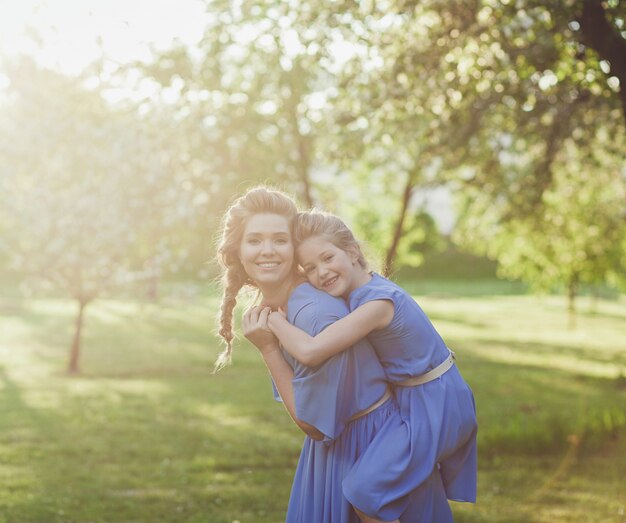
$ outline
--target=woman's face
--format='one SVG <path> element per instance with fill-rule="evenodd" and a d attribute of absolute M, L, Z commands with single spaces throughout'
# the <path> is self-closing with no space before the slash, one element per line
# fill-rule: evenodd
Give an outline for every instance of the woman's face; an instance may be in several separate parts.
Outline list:
<path fill-rule="evenodd" d="M 244 230 L 240 246 L 240 260 L 248 276 L 260 286 L 278 284 L 283 282 L 291 273 L 294 262 L 294 250 L 288 221 L 286 217 L 276 214 L 264 213 L 253 215 L 248 221 Z"/>

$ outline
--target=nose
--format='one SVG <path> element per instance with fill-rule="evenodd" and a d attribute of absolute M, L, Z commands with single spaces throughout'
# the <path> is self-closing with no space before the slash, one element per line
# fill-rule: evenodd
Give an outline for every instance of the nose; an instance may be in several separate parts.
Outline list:
<path fill-rule="evenodd" d="M 263 254 L 268 253 L 273 253 L 275 249 L 274 248 L 274 243 L 270 240 L 265 240 L 267 241 L 263 241 L 261 247 L 261 251 Z"/>

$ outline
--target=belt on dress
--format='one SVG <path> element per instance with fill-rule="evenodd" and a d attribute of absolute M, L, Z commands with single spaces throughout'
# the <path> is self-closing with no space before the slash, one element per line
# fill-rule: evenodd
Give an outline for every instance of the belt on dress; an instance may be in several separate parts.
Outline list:
<path fill-rule="evenodd" d="M 381 397 L 381 398 L 365 409 L 358 412 L 349 418 L 349 423 L 368 414 L 372 412 L 385 403 L 392 395 L 391 389 L 389 385 L 387 385 L 386 391 Z"/>
<path fill-rule="evenodd" d="M 409 387 L 420 385 L 434 380 L 442 375 L 450 369 L 455 364 L 455 353 L 451 350 L 449 356 L 439 365 L 424 374 L 404 380 L 399 382 L 395 382 L 394 385 L 398 386 Z"/>

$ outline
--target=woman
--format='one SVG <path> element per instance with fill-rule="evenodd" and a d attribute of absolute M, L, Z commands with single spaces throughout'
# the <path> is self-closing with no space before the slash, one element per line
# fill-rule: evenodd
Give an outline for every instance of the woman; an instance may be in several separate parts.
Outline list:
<path fill-rule="evenodd" d="M 309 368 L 284 355 L 266 325 L 269 309 L 284 308 L 291 322 L 313 335 L 349 312 L 345 303 L 313 288 L 296 271 L 291 230 L 298 209 L 286 194 L 264 188 L 256 188 L 237 199 L 226 214 L 218 254 L 224 269 L 223 284 L 224 290 L 220 316 L 220 334 L 228 345 L 218 361 L 218 368 L 229 360 L 232 352 L 232 314 L 239 291 L 245 284 L 259 289 L 263 305 L 249 309 L 243 317 L 243 333 L 259 348 L 282 401 L 295 423 L 307 434 L 294 479 L 286 521 L 313 523 L 324 522 L 341 523 L 355 522 L 359 519 L 342 494 L 342 482 L 361 454 L 374 439 L 383 437 L 391 448 L 407 444 L 407 435 L 396 405 L 388 396 L 383 370 L 369 344 L 363 340 L 357 349 L 350 349 L 315 368 Z M 434 470 L 428 481 L 418 490 L 385 505 L 393 507 L 393 517 L 384 519 L 405 522 L 430 521 L 451 521 L 451 515 L 438 471 Z M 377 514 L 359 514 L 362 520 L 368 522 L 380 521 Z"/>

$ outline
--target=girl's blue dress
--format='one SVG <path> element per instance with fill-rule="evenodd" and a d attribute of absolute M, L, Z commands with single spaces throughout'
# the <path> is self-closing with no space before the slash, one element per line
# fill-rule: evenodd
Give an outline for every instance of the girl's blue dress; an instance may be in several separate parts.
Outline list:
<path fill-rule="evenodd" d="M 410 453 L 411 443 L 407 424 L 401 418 L 397 404 L 393 397 L 372 412 L 351 422 L 350 417 L 374 404 L 385 393 L 387 386 L 385 374 L 369 342 L 363 339 L 353 347 L 314 368 L 303 366 L 285 352 L 285 357 L 294 370 L 293 384 L 298 418 L 314 426 L 326 436 L 322 442 L 306 437 L 295 474 L 286 519 L 287 523 L 359 523 L 359 518 L 342 492 L 343 481 L 366 450 L 376 444 L 378 456 L 373 455 L 371 460 L 361 462 L 361 466 L 372 477 L 400 474 L 401 468 L 387 469 L 390 459 L 395 460 L 398 449 L 403 456 Z M 368 506 L 380 504 L 379 499 L 385 499 L 384 508 L 397 513 L 403 523 L 429 522 L 446 523 L 453 520 L 439 471 L 434 469 L 412 488 L 400 495 L 393 492 L 394 499 L 389 499 L 388 492 L 372 491 L 373 499 L 364 504 L 357 500 L 356 507 L 375 517 L 381 517 L 378 511 L 368 513 Z M 288 302 L 288 321 L 314 336 L 330 324 L 349 313 L 346 303 L 304 283 L 294 290 Z"/>
<path fill-rule="evenodd" d="M 379 514 L 383 520 L 391 520 L 401 513 L 407 500 L 406 495 L 428 481 L 433 471 L 439 469 L 448 500 L 476 502 L 477 456 L 476 442 L 477 424 L 474 398 L 471 390 L 455 366 L 433 381 L 412 387 L 394 386 L 402 417 L 410 425 L 410 447 L 388 448 L 382 439 L 376 439 L 366 450 L 344 481 L 344 493 L 349 500 L 367 514 Z M 349 298 L 350 311 L 371 300 L 388 300 L 394 303 L 394 315 L 389 327 L 370 333 L 368 337 L 384 368 L 388 380 L 392 383 L 419 376 L 436 367 L 449 356 L 450 351 L 424 312 L 408 293 L 392 282 L 375 273 L 368 283 L 352 292 Z"/>

